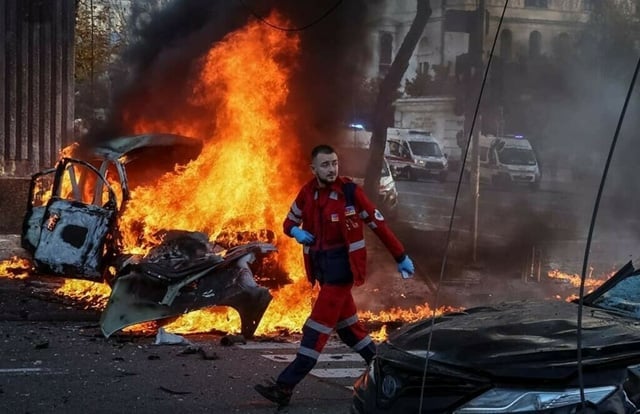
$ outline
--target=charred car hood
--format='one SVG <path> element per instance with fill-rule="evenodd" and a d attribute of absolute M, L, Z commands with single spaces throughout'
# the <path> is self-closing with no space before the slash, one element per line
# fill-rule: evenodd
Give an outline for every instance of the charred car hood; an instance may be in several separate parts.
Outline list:
<path fill-rule="evenodd" d="M 148 150 L 151 148 L 164 148 L 163 151 L 176 151 L 176 148 L 184 147 L 193 149 L 192 152 L 196 154 L 200 152 L 202 148 L 202 141 L 198 139 L 174 134 L 149 133 L 129 136 L 116 137 L 102 142 L 92 149 L 95 155 L 109 159 L 118 159 L 124 155 L 143 150 Z"/>
<path fill-rule="evenodd" d="M 552 378 L 569 375 L 575 370 L 577 351 L 577 324 L 578 304 L 561 301 L 520 301 L 467 309 L 464 313 L 444 315 L 436 319 L 430 350 L 430 360 L 499 376 L 523 376 Z M 618 361 L 626 363 L 640 359 L 640 326 L 638 321 L 595 308 L 585 307 L 583 313 L 582 336 L 582 354 L 585 367 L 614 363 Z M 390 347 L 417 355 L 425 355 L 433 321 L 429 319 L 404 327 L 387 341 Z"/>

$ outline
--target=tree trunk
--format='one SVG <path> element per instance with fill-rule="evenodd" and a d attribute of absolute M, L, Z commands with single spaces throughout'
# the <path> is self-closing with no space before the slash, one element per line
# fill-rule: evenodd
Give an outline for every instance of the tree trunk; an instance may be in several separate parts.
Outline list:
<path fill-rule="evenodd" d="M 410 59 L 421 37 L 427 22 L 432 12 L 429 0 L 417 0 L 417 11 L 413 22 L 398 51 L 386 75 L 381 83 L 374 109 L 372 132 L 370 147 L 370 157 L 367 167 L 364 187 L 367 194 L 372 200 L 376 200 L 377 196 L 386 140 L 387 121 L 392 113 L 392 104 L 397 90 L 409 64 Z"/>

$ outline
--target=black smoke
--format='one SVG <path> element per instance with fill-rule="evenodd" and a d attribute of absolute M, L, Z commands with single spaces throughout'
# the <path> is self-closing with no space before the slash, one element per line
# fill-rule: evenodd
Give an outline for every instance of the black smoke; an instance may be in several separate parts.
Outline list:
<path fill-rule="evenodd" d="M 362 68 L 370 54 L 366 47 L 367 17 L 375 2 L 361 0 L 339 1 L 308 1 L 284 0 L 274 1 L 176 0 L 161 9 L 146 15 L 133 7 L 130 35 L 134 42 L 122 53 L 118 70 L 114 72 L 113 102 L 106 124 L 101 128 L 90 133 L 87 139 L 90 144 L 112 137 L 129 133 L 123 126 L 124 106 L 137 108 L 137 116 L 174 117 L 181 112 L 197 113 L 200 109 L 190 104 L 188 99 L 190 92 L 189 79 L 199 71 L 199 58 L 226 35 L 257 19 L 268 25 L 270 12 L 275 11 L 289 19 L 285 27 L 271 29 L 293 31 L 300 36 L 300 58 L 295 64 L 295 72 L 290 85 L 289 112 L 296 115 L 290 119 L 305 150 L 321 140 L 338 124 L 345 122 L 353 110 L 351 106 L 356 89 L 362 82 Z"/>

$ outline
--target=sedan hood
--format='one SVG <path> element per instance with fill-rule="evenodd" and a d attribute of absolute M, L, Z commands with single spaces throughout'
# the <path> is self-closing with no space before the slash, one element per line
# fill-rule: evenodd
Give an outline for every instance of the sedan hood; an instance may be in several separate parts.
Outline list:
<path fill-rule="evenodd" d="M 481 371 L 500 376 L 522 376 L 548 378 L 564 376 L 575 370 L 577 351 L 577 324 L 578 304 L 560 301 L 519 301 L 469 309 L 462 313 L 446 315 L 436 319 L 431 345 L 431 359 L 448 364 Z M 583 361 L 585 366 L 620 360 L 638 359 L 640 344 L 640 327 L 637 321 L 597 309 L 585 307 L 583 314 L 582 337 Z M 405 327 L 389 338 L 389 344 L 404 351 L 424 355 L 427 345 L 432 324 L 431 320 L 425 320 Z"/>
<path fill-rule="evenodd" d="M 172 151 L 179 147 L 192 148 L 195 154 L 199 153 L 202 148 L 202 141 L 198 139 L 174 134 L 158 133 L 150 133 L 128 136 L 116 137 L 102 142 L 93 149 L 95 155 L 109 159 L 117 159 L 132 152 L 152 148 L 163 148 L 162 151 L 168 151 L 167 147 Z"/>

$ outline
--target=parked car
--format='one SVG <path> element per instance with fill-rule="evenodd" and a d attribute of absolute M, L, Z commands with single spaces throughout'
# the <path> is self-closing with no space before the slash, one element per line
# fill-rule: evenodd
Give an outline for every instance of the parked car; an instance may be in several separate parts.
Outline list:
<path fill-rule="evenodd" d="M 583 299 L 582 342 L 582 382 L 578 379 L 577 338 L 578 302 L 551 300 L 508 302 L 468 309 L 463 312 L 445 314 L 434 319 L 429 318 L 400 328 L 379 346 L 377 355 L 365 373 L 355 383 L 351 413 L 451 413 L 455 414 L 536 413 L 562 414 L 579 413 L 636 413 L 640 404 L 640 272 L 629 262 L 611 278 Z M 583 408 L 581 392 L 585 403 Z"/>
<path fill-rule="evenodd" d="M 64 157 L 52 168 L 33 175 L 23 224 L 22 245 L 31 254 L 36 271 L 53 276 L 110 283 L 111 295 L 100 321 L 103 334 L 107 337 L 126 326 L 142 322 L 176 317 L 190 311 L 213 306 L 229 306 L 237 310 L 241 319 L 241 334 L 252 337 L 272 298 L 268 289 L 255 283 L 252 267 L 261 267 L 261 258 L 277 250 L 274 245 L 244 238 L 245 244 L 219 246 L 210 241 L 207 234 L 166 229 L 160 237 L 161 242 L 144 255 L 133 255 L 123 250 L 117 218 L 124 212 L 132 187 L 160 177 L 161 173 L 172 170 L 176 163 L 183 163 L 198 156 L 203 144 L 198 140 L 171 134 L 142 134 L 133 136 L 117 137 L 87 151 L 77 151 L 83 159 Z M 140 165 L 139 160 L 148 160 Z"/>

